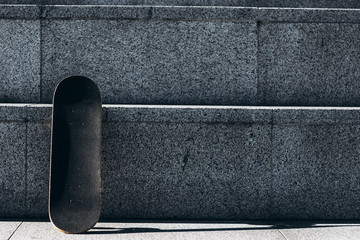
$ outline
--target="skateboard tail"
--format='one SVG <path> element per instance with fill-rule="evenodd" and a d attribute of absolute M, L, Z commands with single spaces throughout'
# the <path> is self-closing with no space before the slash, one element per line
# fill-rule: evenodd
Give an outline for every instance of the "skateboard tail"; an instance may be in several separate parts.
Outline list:
<path fill-rule="evenodd" d="M 65 233 L 80 233 L 85 232 L 90 229 L 96 224 L 100 217 L 101 207 L 101 154 L 102 132 L 102 118 L 101 95 L 99 90 L 95 83 L 87 78 L 79 76 L 73 76 L 62 80 L 57 86 L 53 98 L 52 126 L 51 131 L 50 175 L 49 194 L 49 205 L 48 207 L 50 220 L 56 228 Z"/>

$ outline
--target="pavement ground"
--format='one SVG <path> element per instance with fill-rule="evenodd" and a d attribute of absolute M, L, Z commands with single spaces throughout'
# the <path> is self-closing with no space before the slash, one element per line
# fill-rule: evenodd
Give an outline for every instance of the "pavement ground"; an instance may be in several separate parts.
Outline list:
<path fill-rule="evenodd" d="M 360 239 L 360 222 L 320 222 L 298 221 L 266 221 L 220 222 L 132 222 L 98 222 L 93 229 L 83 234 L 65 234 L 55 229 L 49 221 L 16 221 L 4 220 L 0 222 L 0 240 L 26 240 L 47 239 L 58 240 L 63 239 L 70 240 L 85 239 L 89 240 L 116 239 L 130 239 L 134 240 L 141 239 L 157 240 L 170 239 L 174 240 L 183 239 L 200 239 L 204 240 L 219 239 L 239 239 L 243 240 L 272 239 L 287 240 L 314 239 L 319 240 L 324 239 L 328 240 L 334 239 L 339 240 L 344 239 Z"/>

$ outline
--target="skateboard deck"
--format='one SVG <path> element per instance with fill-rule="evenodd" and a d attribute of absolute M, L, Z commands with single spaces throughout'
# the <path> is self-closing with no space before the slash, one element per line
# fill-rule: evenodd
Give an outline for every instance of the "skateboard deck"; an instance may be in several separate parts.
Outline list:
<path fill-rule="evenodd" d="M 63 80 L 57 85 L 53 98 L 51 149 L 50 169 L 49 204 L 49 216 L 52 223 L 61 231 L 68 233 L 79 233 L 87 231 L 95 225 L 100 217 L 101 207 L 101 152 L 102 130 L 102 108 L 101 95 L 97 86 L 94 82 L 87 78 L 79 76 L 72 76 Z"/>

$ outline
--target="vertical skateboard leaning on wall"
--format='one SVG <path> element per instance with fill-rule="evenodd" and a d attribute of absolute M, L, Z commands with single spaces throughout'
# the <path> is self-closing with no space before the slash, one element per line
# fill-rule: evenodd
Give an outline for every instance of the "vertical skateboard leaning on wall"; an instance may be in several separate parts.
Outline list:
<path fill-rule="evenodd" d="M 60 230 L 66 233 L 79 233 L 87 231 L 95 225 L 100 217 L 101 207 L 101 152 L 102 130 L 102 105 L 100 92 L 96 84 L 88 78 L 80 76 L 72 76 L 62 80 L 57 86 L 53 98 L 51 149 L 50 170 L 49 203 L 49 216 L 52 223 Z"/>

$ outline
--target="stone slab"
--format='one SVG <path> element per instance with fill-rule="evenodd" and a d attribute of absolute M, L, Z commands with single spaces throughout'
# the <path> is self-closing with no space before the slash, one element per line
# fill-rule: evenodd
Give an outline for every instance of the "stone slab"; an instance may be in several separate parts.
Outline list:
<path fill-rule="evenodd" d="M 152 7 L 152 18 L 157 19 L 185 20 L 209 20 L 213 19 L 220 20 L 250 20 L 255 21 L 258 15 L 258 8 L 240 7 L 197 7 L 175 6 L 163 7 Z"/>
<path fill-rule="evenodd" d="M 104 110 L 107 123 L 108 122 L 150 122 L 195 123 L 244 123 L 242 124 L 251 123 L 271 123 L 272 119 L 272 108 L 252 107 L 220 106 L 194 106 L 164 105 L 104 105 Z"/>
<path fill-rule="evenodd" d="M 305 125 L 314 124 L 318 125 L 335 124 L 351 124 L 355 125 L 360 124 L 360 108 L 356 107 L 273 107 L 272 116 L 272 123 L 277 124 L 290 124 Z"/>
<path fill-rule="evenodd" d="M 360 191 L 360 182 L 357 177 L 360 167 L 358 159 L 360 134 L 359 116 L 360 108 L 306 107 L 264 107 L 176 106 L 114 105 L 104 105 L 103 138 L 103 218 L 192 219 L 263 219 L 267 218 L 290 219 L 360 219 L 359 197 Z M 5 118 L 0 121 L 0 166 L 0 188 L 6 191 L 0 191 L 0 217 L 18 217 L 47 218 L 47 211 L 50 141 L 50 121 L 48 117 L 51 112 L 51 104 L 1 104 L 0 112 Z M 24 112 L 27 112 L 27 121 L 24 121 Z"/>
<path fill-rule="evenodd" d="M 321 3 L 315 1 L 315 4 L 305 3 L 302 5 L 298 0 L 292 4 L 281 3 L 259 4 L 253 2 L 243 2 L 235 1 L 233 4 L 222 1 L 223 4 L 218 4 L 213 1 L 210 3 L 204 1 L 201 5 L 194 2 L 187 4 L 175 1 L 171 2 L 167 1 L 162 3 L 156 0 L 141 3 L 134 1 L 121 4 L 119 1 L 113 2 L 95 1 L 81 2 L 61 0 L 48 2 L 42 1 L 49 5 L 18 5 L 12 0 L 12 5 L 0 2 L 0 18 L 19 19 L 37 19 L 41 18 L 52 19 L 160 19 L 183 20 L 245 20 L 271 22 L 333 22 L 337 23 L 342 22 L 359 22 L 360 9 L 360 4 L 346 7 L 346 3 L 341 9 L 341 4 Z M 32 0 L 28 1 L 24 0 L 18 2 L 18 4 L 31 3 Z M 42 3 L 37 0 L 36 4 Z"/>
<path fill-rule="evenodd" d="M 210 1 L 206 0 L 0 0 L 0 4 L 27 4 L 64 5 L 155 5 L 186 6 L 236 6 L 259 7 L 275 7 L 308 8 L 360 8 L 360 3 L 355 0 L 345 0 L 341 1 L 335 0 L 319 0 L 315 1 L 309 0 L 274 0 L 270 1 L 266 0 L 214 0 Z"/>
<path fill-rule="evenodd" d="M 0 221 L 0 240 L 9 240 L 13 233 L 14 233 L 21 223 L 22 222 L 12 221 Z"/>
<path fill-rule="evenodd" d="M 2 56 L 0 59 L 0 102 L 39 102 L 40 98 L 40 20 L 18 20 L 0 19 L 0 56 Z"/>
<path fill-rule="evenodd" d="M 25 180 L 26 172 L 26 127 L 24 123 L 6 122 L 0 122 L 0 176 L 0 218 L 7 218 L 24 216 L 25 210 L 27 185 Z"/>
<path fill-rule="evenodd" d="M 43 219 L 48 217 L 48 198 L 49 194 L 48 190 L 49 186 L 50 151 L 51 133 L 51 122 L 29 122 L 27 125 L 27 172 L 26 176 L 27 186 L 27 197 L 26 206 L 27 208 L 26 215 L 31 218 L 41 218 Z"/>
<path fill-rule="evenodd" d="M 270 194 L 270 125 L 204 124 L 188 124 L 180 123 L 176 124 L 158 123 L 104 123 L 103 130 L 103 207 L 102 217 L 107 218 L 113 217 L 135 219 L 251 219 L 268 218 Z"/>
<path fill-rule="evenodd" d="M 0 103 L 0 121 L 24 121 L 26 118 L 26 109 L 25 104 L 4 104 Z"/>
<path fill-rule="evenodd" d="M 90 5 L 48 5 L 42 7 L 42 18 L 49 19 L 160 19 L 183 20 L 250 20 L 256 20 L 258 15 L 258 8 L 234 7 L 220 7 L 216 6 L 212 7 L 174 6 L 137 6 L 115 5 L 102 6 Z"/>
<path fill-rule="evenodd" d="M 150 15 L 152 7 L 148 6 L 117 6 L 113 5 L 105 6 L 85 5 L 81 6 L 77 5 L 66 5 L 68 6 L 61 5 L 57 5 L 53 6 L 49 5 L 44 7 L 43 5 L 42 18 L 49 19 L 147 19 L 152 17 Z"/>
<path fill-rule="evenodd" d="M 159 4 L 151 3 L 143 5 L 122 5 L 118 3 L 103 5 L 75 5 L 72 3 L 66 5 L 60 4 L 55 4 L 53 0 L 50 5 L 41 6 L 37 5 L 0 5 L 0 18 L 17 19 L 37 19 L 41 18 L 52 19 L 150 19 L 193 20 L 209 20 L 213 19 L 222 20 L 246 20 L 272 22 L 360 22 L 359 17 L 360 13 L 359 9 L 354 9 L 348 8 L 344 9 L 340 8 L 302 8 L 280 7 L 255 7 L 254 4 L 247 4 L 235 6 L 229 5 L 217 6 L 216 4 L 199 6 L 193 5 L 175 4 L 168 6 Z"/>
<path fill-rule="evenodd" d="M 150 223 L 128 222 L 124 223 L 104 222 L 99 223 L 91 230 L 87 233 L 83 234 L 65 234 L 57 230 L 48 222 L 24 222 L 12 237 L 12 240 L 27 239 L 52 239 L 56 240 L 67 239 L 74 239 L 99 240 L 113 238 L 129 239 L 133 240 L 140 239 L 175 239 L 173 240 L 188 239 L 200 240 L 207 239 L 244 239 L 259 240 L 266 239 L 283 240 L 285 239 L 278 230 L 271 228 L 271 225 L 259 223 L 260 224 L 234 223 L 158 223 L 154 222 Z"/>
<path fill-rule="evenodd" d="M 331 23 L 329 22 L 338 23 L 359 23 L 360 11 L 359 9 L 341 9 L 335 8 L 331 9 L 327 8 L 322 9 L 320 8 L 308 8 L 304 9 L 288 8 L 259 8 L 259 16 L 258 20 L 266 22 L 324 22 Z"/>
<path fill-rule="evenodd" d="M 42 102 L 50 103 L 56 83 L 68 75 L 84 75 L 95 81 L 99 86 L 103 95 L 103 103 L 179 104 L 198 104 L 245 105 L 256 101 L 257 83 L 257 65 L 256 54 L 257 50 L 256 29 L 256 23 L 240 22 L 162 21 L 96 21 L 76 20 L 72 21 L 48 20 L 43 23 L 44 42 L 43 49 L 42 90 Z"/>
<path fill-rule="evenodd" d="M 183 20 L 210 20 L 214 19 L 219 20 L 256 20 L 258 16 L 258 8 L 240 7 L 223 7 L 215 6 L 211 7 L 177 6 L 142 6 L 110 5 L 106 6 L 102 5 L 101 6 L 91 5 L 54 5 L 56 6 L 49 5 L 42 7 L 42 17 L 48 19 L 160 19 Z"/>
<path fill-rule="evenodd" d="M 41 6 L 37 5 L 0 5 L 0 18 L 19 19 L 37 19 L 41 18 L 50 19 L 158 19 L 181 20 L 240 20 L 272 22 L 331 22 L 338 23 L 342 22 L 359 23 L 359 19 L 360 13 L 359 9 L 354 9 L 348 8 L 344 9 L 340 8 L 302 8 L 280 7 L 254 7 L 253 4 L 247 4 L 235 6 L 225 4 L 222 6 L 205 4 L 201 6 L 193 5 L 188 6 L 183 4 L 170 4 L 170 6 L 162 6 L 153 2 L 143 5 L 122 5 L 117 2 L 113 4 L 103 5 L 75 5 L 72 3 L 56 5 L 53 1 L 50 5 Z"/>
<path fill-rule="evenodd" d="M 360 96 L 360 83 L 358 79 L 360 75 L 360 69 L 356 66 L 360 65 L 360 51 L 359 24 L 303 23 L 285 23 L 281 24 L 271 23 L 265 23 L 260 26 L 259 43 L 259 98 L 263 105 L 304 106 L 359 106 L 358 100 Z"/>
<path fill-rule="evenodd" d="M 38 19 L 40 16 L 40 6 L 34 5 L 0 5 L 0 19 Z"/>
<path fill-rule="evenodd" d="M 27 116 L 27 120 L 33 122 L 51 122 L 52 118 L 52 104 L 27 104 L 26 107 Z"/>
<path fill-rule="evenodd" d="M 360 219 L 360 203 L 359 199 L 360 189 L 360 183 L 358 173 L 360 170 L 360 163 L 358 157 L 360 150 L 360 125 L 275 125 L 273 128 L 273 155 L 272 159 L 273 171 L 273 197 L 271 211 L 272 218 L 285 219 Z"/>

